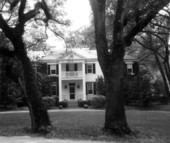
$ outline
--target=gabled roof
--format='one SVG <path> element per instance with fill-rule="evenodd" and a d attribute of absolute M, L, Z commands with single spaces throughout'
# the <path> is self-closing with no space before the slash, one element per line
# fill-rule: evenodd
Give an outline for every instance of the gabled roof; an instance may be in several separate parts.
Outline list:
<path fill-rule="evenodd" d="M 71 59 L 74 60 L 86 60 L 90 59 L 88 60 L 93 59 L 93 60 L 96 59 L 97 61 L 97 54 L 96 50 L 89 50 L 89 48 L 74 48 L 76 49 L 66 50 L 68 51 L 64 50 L 56 51 L 48 55 L 41 58 L 42 61 L 59 61 L 64 60 L 62 61 Z M 131 56 L 126 54 L 124 58 L 125 60 L 130 61 L 137 61 L 137 59 Z"/>
<path fill-rule="evenodd" d="M 82 56 L 82 55 L 77 53 L 73 51 L 69 51 L 65 53 L 67 54 L 65 55 L 58 60 L 69 60 L 70 59 L 74 60 L 81 59 L 86 59 L 86 57 Z"/>

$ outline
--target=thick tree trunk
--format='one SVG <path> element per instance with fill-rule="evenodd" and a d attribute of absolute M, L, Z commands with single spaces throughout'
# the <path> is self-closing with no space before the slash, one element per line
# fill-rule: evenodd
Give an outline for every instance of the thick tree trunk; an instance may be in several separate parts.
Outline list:
<path fill-rule="evenodd" d="M 52 126 L 51 125 L 47 111 L 42 102 L 41 94 L 38 88 L 36 79 L 36 75 L 29 58 L 28 59 L 24 44 L 21 39 L 18 38 L 17 42 L 14 43 L 15 49 L 17 49 L 16 51 L 16 55 L 17 57 L 21 62 L 23 68 L 24 82 L 25 82 L 26 96 L 29 107 L 31 119 L 32 130 L 35 132 L 48 132 L 50 131 Z"/>
<path fill-rule="evenodd" d="M 105 121 L 105 125 L 104 127 L 105 131 L 110 132 L 116 134 L 129 134 L 130 132 L 130 130 L 127 124 L 124 106 L 124 98 L 122 92 L 122 86 L 124 70 L 124 63 L 123 59 L 119 59 L 113 61 L 112 66 L 108 67 L 107 71 L 105 75 L 106 89 L 107 93 L 106 102 L 106 108 Z"/>

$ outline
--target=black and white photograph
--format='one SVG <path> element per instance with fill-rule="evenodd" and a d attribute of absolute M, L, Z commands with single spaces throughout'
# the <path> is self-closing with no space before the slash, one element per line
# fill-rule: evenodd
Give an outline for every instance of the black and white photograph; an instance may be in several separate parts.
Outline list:
<path fill-rule="evenodd" d="M 170 0 L 0 0 L 0 143 L 170 143 Z"/>

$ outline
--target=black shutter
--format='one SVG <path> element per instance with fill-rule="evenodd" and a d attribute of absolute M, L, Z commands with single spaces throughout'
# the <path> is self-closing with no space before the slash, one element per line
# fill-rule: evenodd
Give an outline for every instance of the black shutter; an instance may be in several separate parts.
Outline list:
<path fill-rule="evenodd" d="M 66 71 L 69 71 L 69 66 L 70 65 L 66 64 Z"/>
<path fill-rule="evenodd" d="M 139 63 L 138 62 L 134 62 L 132 68 L 133 68 L 133 72 L 136 76 L 138 74 L 139 70 Z"/>
<path fill-rule="evenodd" d="M 74 67 L 74 71 L 77 71 L 77 64 L 75 62 Z"/>
<path fill-rule="evenodd" d="M 94 95 L 96 95 L 96 81 L 95 83 L 94 81 L 93 86 Z"/>
<path fill-rule="evenodd" d="M 50 74 L 50 65 L 48 65 L 48 67 L 47 72 L 49 76 Z"/>
<path fill-rule="evenodd" d="M 56 73 L 58 76 L 59 73 L 58 64 L 56 64 Z"/>
<path fill-rule="evenodd" d="M 85 72 L 87 75 L 87 64 L 85 64 Z"/>
<path fill-rule="evenodd" d="M 88 95 L 87 86 L 87 81 L 86 84 L 86 95 Z"/>
<path fill-rule="evenodd" d="M 95 64 L 93 64 L 93 72 L 95 75 L 96 71 Z"/>

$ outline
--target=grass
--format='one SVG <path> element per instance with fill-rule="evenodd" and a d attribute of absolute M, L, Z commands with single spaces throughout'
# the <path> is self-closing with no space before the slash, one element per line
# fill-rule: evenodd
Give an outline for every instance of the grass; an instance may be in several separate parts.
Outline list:
<path fill-rule="evenodd" d="M 170 112 L 147 111 L 131 110 L 127 110 L 127 118 L 129 125 L 133 129 L 141 132 L 136 136 L 127 136 L 123 137 L 113 136 L 103 134 L 102 129 L 104 122 L 104 111 L 96 110 L 98 111 L 87 111 L 81 112 L 79 111 L 69 112 L 62 110 L 59 112 L 50 112 L 51 121 L 55 129 L 49 134 L 45 137 L 53 138 L 57 137 L 58 138 L 84 139 L 113 141 L 131 143 L 141 142 L 142 143 L 163 143 L 170 142 L 170 126 L 169 122 L 170 118 Z M 40 136 L 30 132 L 30 119 L 28 113 L 13 113 L 9 114 L 0 114 L 0 136 L 18 136 L 25 135 L 36 136 Z"/>

